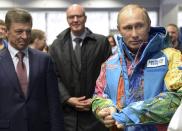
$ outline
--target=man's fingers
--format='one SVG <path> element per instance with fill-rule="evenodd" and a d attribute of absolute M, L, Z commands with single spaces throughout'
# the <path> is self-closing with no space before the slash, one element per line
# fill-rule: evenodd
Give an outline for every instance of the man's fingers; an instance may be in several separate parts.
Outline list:
<path fill-rule="evenodd" d="M 113 124 L 111 125 L 115 124 L 115 120 L 111 118 L 113 117 L 110 115 L 106 116 L 104 119 L 104 123 L 107 125 Z"/>
<path fill-rule="evenodd" d="M 80 111 L 89 111 L 90 109 L 90 108 L 83 106 L 75 106 L 76 109 Z"/>
<path fill-rule="evenodd" d="M 89 107 L 85 107 L 84 110 L 85 111 L 89 111 L 91 109 Z"/>
<path fill-rule="evenodd" d="M 124 125 L 120 123 L 116 122 L 115 123 L 118 129 L 124 129 Z"/>
<path fill-rule="evenodd" d="M 105 127 L 109 128 L 113 126 L 113 124 L 107 124 L 109 125 L 105 125 Z"/>
<path fill-rule="evenodd" d="M 110 114 L 109 113 L 109 112 L 102 110 L 98 112 L 98 116 L 102 118 Z"/>
<path fill-rule="evenodd" d="M 80 97 L 77 97 L 77 100 L 80 101 L 85 100 L 86 97 L 84 96 Z"/>
<path fill-rule="evenodd" d="M 113 107 L 109 107 L 110 113 L 111 114 L 115 113 L 116 111 L 117 110 Z"/>
<path fill-rule="evenodd" d="M 79 108 L 83 108 L 85 107 L 81 105 L 77 105 L 74 107 Z"/>
<path fill-rule="evenodd" d="M 114 125 L 115 123 L 115 121 L 113 120 L 105 120 L 103 121 L 105 125 Z"/>
<path fill-rule="evenodd" d="M 109 115 L 105 117 L 104 120 L 114 120 L 112 117 L 112 115 Z"/>

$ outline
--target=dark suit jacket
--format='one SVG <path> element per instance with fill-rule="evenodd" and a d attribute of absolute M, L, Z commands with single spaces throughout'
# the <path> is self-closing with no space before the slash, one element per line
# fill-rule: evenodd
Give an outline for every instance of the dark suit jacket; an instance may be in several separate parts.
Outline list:
<path fill-rule="evenodd" d="M 30 69 L 29 78 L 28 94 L 26 99 L 21 92 L 19 83 L 13 62 L 8 49 L 0 50 L 0 110 L 0 131 L 63 131 L 63 121 L 59 105 L 58 90 L 57 82 L 55 74 L 53 70 L 53 64 L 51 61 L 50 57 L 46 54 L 36 50 L 29 49 L 29 65 Z"/>
<path fill-rule="evenodd" d="M 95 88 L 95 83 L 100 71 L 101 65 L 109 56 L 111 53 L 111 49 L 107 38 L 101 35 L 96 34 L 92 33 L 88 28 L 87 33 L 85 38 L 83 41 L 81 49 L 81 69 L 80 71 L 75 61 L 76 59 L 74 55 L 71 38 L 70 34 L 70 30 L 69 28 L 59 34 L 57 38 L 49 48 L 50 53 L 55 63 L 57 71 L 57 75 L 59 79 L 59 86 L 61 101 L 63 104 L 64 117 L 65 121 L 66 131 L 92 131 L 96 130 L 105 131 L 101 124 L 96 120 L 91 111 L 87 112 L 81 112 L 77 111 L 66 103 L 65 102 L 68 98 L 72 97 L 76 97 L 85 96 L 88 98 L 92 98 Z"/>

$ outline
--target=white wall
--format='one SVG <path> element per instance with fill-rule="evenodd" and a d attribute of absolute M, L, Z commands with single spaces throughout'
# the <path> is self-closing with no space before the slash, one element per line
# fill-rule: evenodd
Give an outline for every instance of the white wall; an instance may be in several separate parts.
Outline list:
<path fill-rule="evenodd" d="M 0 7 L 8 8 L 15 7 L 33 8 L 65 8 L 74 3 L 78 3 L 83 5 L 87 8 L 119 8 L 126 4 L 131 3 L 136 3 L 144 6 L 147 7 L 153 8 L 154 7 L 159 7 L 159 4 L 160 0 L 0 0 Z"/>

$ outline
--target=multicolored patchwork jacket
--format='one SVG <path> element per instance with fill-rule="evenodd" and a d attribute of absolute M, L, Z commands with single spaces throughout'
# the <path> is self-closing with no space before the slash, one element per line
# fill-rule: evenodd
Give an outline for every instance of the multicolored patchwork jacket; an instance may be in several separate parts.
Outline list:
<path fill-rule="evenodd" d="M 117 41 L 118 51 L 105 62 L 102 66 L 101 71 L 96 83 L 95 96 L 93 97 L 92 108 L 97 117 L 97 112 L 103 108 L 112 106 L 116 108 L 117 112 L 112 114 L 113 118 L 117 121 L 125 126 L 125 130 L 132 131 L 159 131 L 166 130 L 167 125 L 170 120 L 176 109 L 180 104 L 182 96 L 182 57 L 181 52 L 175 49 L 171 48 L 166 48 L 168 41 L 168 37 L 164 28 L 160 27 L 151 28 L 149 36 L 149 42 L 141 46 L 135 58 L 133 58 L 131 53 L 125 45 L 123 41 L 122 37 L 117 37 Z"/>

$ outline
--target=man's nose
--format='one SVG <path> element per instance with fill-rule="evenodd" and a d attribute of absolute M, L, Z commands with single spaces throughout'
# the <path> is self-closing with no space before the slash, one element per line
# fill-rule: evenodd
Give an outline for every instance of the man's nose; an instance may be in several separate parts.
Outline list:
<path fill-rule="evenodd" d="M 0 28 L 0 32 L 4 32 L 4 30 Z"/>
<path fill-rule="evenodd" d="M 170 37 L 171 35 L 172 37 L 172 33 L 170 32 L 168 32 Z"/>
<path fill-rule="evenodd" d="M 136 29 L 134 27 L 132 30 L 132 37 L 138 37 L 138 34 Z"/>
<path fill-rule="evenodd" d="M 76 21 L 78 20 L 78 17 L 76 16 L 74 16 L 73 20 Z"/>

